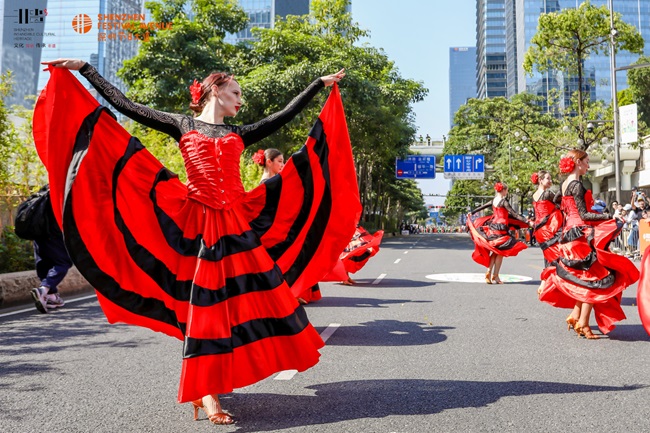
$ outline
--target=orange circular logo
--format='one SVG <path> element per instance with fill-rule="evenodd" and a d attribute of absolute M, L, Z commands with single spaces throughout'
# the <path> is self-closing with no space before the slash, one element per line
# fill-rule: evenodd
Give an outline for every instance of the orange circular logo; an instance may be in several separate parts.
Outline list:
<path fill-rule="evenodd" d="M 84 34 L 90 31 L 92 27 L 92 20 L 88 15 L 84 14 L 78 14 L 73 18 L 72 22 L 72 26 L 74 30 L 78 33 Z"/>

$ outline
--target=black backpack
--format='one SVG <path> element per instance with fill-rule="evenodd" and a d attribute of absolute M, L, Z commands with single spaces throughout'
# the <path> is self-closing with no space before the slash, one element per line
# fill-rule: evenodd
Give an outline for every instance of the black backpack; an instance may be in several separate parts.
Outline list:
<path fill-rule="evenodd" d="M 22 239 L 33 240 L 49 236 L 51 233 L 53 224 L 55 224 L 50 197 L 49 185 L 46 185 L 18 206 L 17 212 L 14 223 L 15 227 L 15 234 Z"/>

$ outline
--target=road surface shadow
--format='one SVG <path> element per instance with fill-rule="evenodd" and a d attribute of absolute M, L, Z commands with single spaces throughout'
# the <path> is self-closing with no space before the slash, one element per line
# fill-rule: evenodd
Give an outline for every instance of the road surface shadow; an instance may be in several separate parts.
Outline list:
<path fill-rule="evenodd" d="M 616 328 L 608 334 L 609 339 L 613 340 L 633 342 L 642 341 L 650 342 L 650 337 L 641 324 L 616 324 Z"/>
<path fill-rule="evenodd" d="M 603 392 L 632 391 L 645 387 L 645 385 L 630 385 L 621 387 L 533 381 L 487 382 L 472 381 L 387 379 L 383 380 L 350 381 L 322 384 L 306 387 L 315 391 L 315 396 L 274 394 L 268 393 L 239 394 L 235 393 L 221 397 L 222 405 L 238 417 L 237 432 L 249 432 L 276 431 L 310 425 L 319 425 L 368 418 L 381 418 L 393 415 L 430 415 L 453 409 L 485 407 L 505 397 L 512 397 L 545 394 L 569 394 Z M 580 398 L 590 398 L 586 395 Z"/>
<path fill-rule="evenodd" d="M 342 307 L 365 308 L 389 308 L 390 305 L 412 303 L 429 303 L 432 301 L 419 300 L 397 299 L 382 299 L 353 297 L 334 297 L 326 295 L 317 302 L 308 304 L 307 308 L 320 307 Z"/>
<path fill-rule="evenodd" d="M 146 339 L 139 338 L 132 341 L 124 341 L 123 333 L 127 331 L 129 327 L 123 324 L 109 325 L 100 307 L 93 301 L 71 304 L 47 314 L 43 314 L 36 312 L 16 315 L 9 319 L 5 319 L 0 322 L 2 330 L 0 334 L 0 355 L 7 358 L 2 367 L 3 373 L 24 369 L 25 361 L 34 362 L 42 355 L 49 355 L 60 351 L 73 350 L 82 345 L 86 348 L 101 347 L 128 348 L 141 347 L 145 345 L 154 344 L 156 340 L 153 336 Z M 37 373 L 47 370 L 49 366 L 40 364 L 39 368 L 32 369 Z"/>
<path fill-rule="evenodd" d="M 352 286 L 350 286 L 352 291 L 356 286 L 361 287 L 376 288 L 391 287 L 405 288 L 422 287 L 433 286 L 437 283 L 430 281 L 421 281 L 406 279 L 383 279 L 378 282 L 378 284 L 372 284 L 376 279 L 358 279 L 354 278 L 355 284 Z"/>
<path fill-rule="evenodd" d="M 377 320 L 369 322 L 362 323 L 358 326 L 341 326 L 337 330 L 327 342 L 327 346 L 405 346 L 426 345 L 439 343 L 444 341 L 448 338 L 444 334 L 444 330 L 455 329 L 452 327 L 434 326 L 423 323 L 392 320 Z"/>

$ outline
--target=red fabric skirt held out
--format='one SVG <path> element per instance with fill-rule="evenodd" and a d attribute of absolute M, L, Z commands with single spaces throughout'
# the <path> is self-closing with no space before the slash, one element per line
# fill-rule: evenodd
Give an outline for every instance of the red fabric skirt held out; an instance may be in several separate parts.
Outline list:
<path fill-rule="evenodd" d="M 626 318 L 620 304 L 622 291 L 639 279 L 639 273 L 634 264 L 627 258 L 613 253 L 609 251 L 609 243 L 618 234 L 619 230 L 614 220 L 608 220 L 591 225 L 577 226 L 565 231 L 559 244 L 560 254 L 557 265 L 546 268 L 542 274 L 542 278 L 546 283 L 539 299 L 559 308 L 573 308 L 577 300 L 593 304 L 595 318 L 600 331 L 606 334 L 615 328 L 615 323 Z"/>
<path fill-rule="evenodd" d="M 644 253 L 641 263 L 641 269 L 637 292 L 637 302 L 640 318 L 646 332 L 650 335 L 650 247 L 647 247 Z M 642 220 L 639 224 L 647 224 L 647 220 Z"/>
<path fill-rule="evenodd" d="M 339 138 L 347 132 L 338 90 L 333 91 L 308 142 L 275 183 L 258 187 L 228 209 L 214 209 L 187 198 L 187 188 L 114 120 L 67 70 L 53 68 L 49 83 L 40 96 L 34 112 L 34 135 L 39 155 L 48 169 L 55 218 L 62 224 L 66 246 L 76 266 L 96 290 L 101 305 L 109 321 L 135 324 L 184 340 L 183 364 L 178 399 L 183 403 L 210 394 L 221 394 L 256 382 L 284 369 L 304 371 L 317 363 L 323 342 L 290 291 L 290 285 L 314 284 L 329 270 L 346 244 L 337 240 L 351 238 L 360 208 L 353 169 L 349 142 Z M 313 180 L 309 191 L 304 190 L 303 173 Z M 297 206 L 283 207 L 290 194 Z M 348 212 L 336 214 L 338 206 Z M 303 198 L 295 201 L 296 190 Z"/>
<path fill-rule="evenodd" d="M 508 227 L 501 224 L 493 225 L 493 215 L 482 217 L 472 221 L 470 214 L 467 218 L 467 224 L 471 238 L 474 241 L 475 247 L 472 258 L 475 262 L 483 266 L 488 267 L 491 253 L 495 253 L 506 257 L 515 256 L 521 251 L 527 248 L 526 244 L 515 239 L 509 232 L 507 228 L 511 226 L 518 228 L 524 228 L 528 226 L 523 223 L 514 219 L 508 219 Z"/>

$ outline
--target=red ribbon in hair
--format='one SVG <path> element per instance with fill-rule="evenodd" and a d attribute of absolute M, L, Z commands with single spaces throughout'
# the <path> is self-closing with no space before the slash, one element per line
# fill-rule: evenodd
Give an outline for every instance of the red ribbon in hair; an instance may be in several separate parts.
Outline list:
<path fill-rule="evenodd" d="M 499 192 L 503 191 L 504 187 L 504 186 L 501 182 L 497 182 L 494 186 L 494 190 L 498 192 Z"/>
<path fill-rule="evenodd" d="M 570 173 L 574 170 L 575 166 L 575 161 L 570 157 L 562 157 L 559 162 L 559 166 L 560 172 L 566 174 L 566 173 Z"/>

